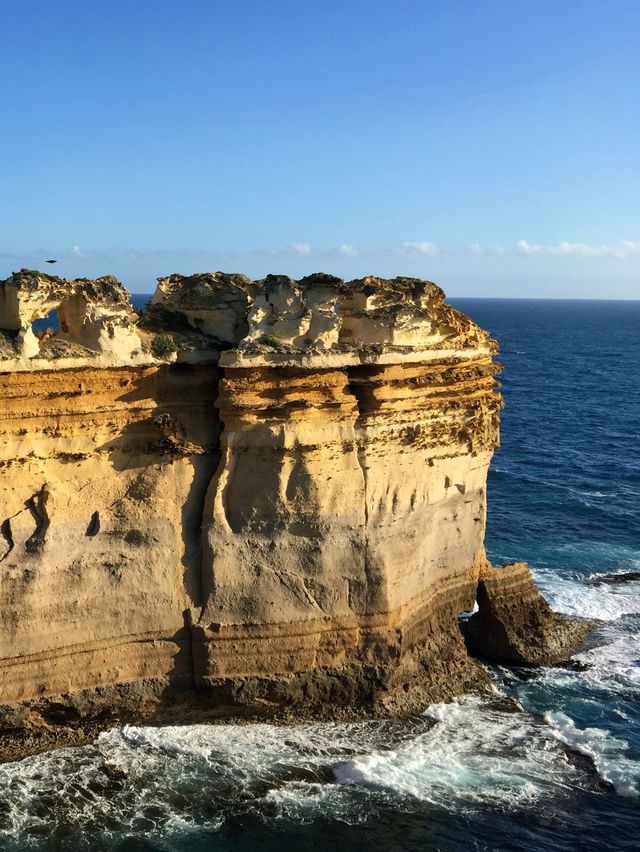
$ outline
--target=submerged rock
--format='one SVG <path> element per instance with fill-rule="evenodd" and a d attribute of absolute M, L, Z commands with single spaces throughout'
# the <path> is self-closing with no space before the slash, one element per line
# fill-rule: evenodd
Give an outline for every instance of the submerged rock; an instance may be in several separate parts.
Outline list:
<path fill-rule="evenodd" d="M 595 585 L 618 585 L 640 581 L 640 571 L 629 571 L 612 574 L 599 576 L 590 581 Z"/>

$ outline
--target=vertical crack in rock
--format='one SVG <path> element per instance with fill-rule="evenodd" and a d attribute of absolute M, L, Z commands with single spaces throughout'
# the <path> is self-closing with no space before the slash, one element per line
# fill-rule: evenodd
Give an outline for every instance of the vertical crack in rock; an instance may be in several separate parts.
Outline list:
<path fill-rule="evenodd" d="M 367 599 L 371 600 L 373 596 L 373 591 L 376 581 L 370 560 L 369 543 L 369 489 L 366 450 L 365 443 L 366 439 L 363 427 L 364 415 L 362 399 L 358 391 L 359 386 L 353 381 L 355 368 L 350 367 L 346 369 L 348 380 L 348 390 L 353 397 L 357 408 L 357 417 L 354 425 L 355 435 L 355 455 L 363 478 L 364 544 L 364 574 L 367 585 Z"/>

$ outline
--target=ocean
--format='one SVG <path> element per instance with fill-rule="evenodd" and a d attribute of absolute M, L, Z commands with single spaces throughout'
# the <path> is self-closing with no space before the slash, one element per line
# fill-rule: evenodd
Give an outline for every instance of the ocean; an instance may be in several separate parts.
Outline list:
<path fill-rule="evenodd" d="M 274 727 L 267 724 L 154 728 L 130 726 L 105 732 L 91 746 L 50 752 L 0 766 L 0 850 L 128 850 L 191 850 L 409 850 L 637 850 L 640 846 L 640 581 L 610 582 L 611 577 L 640 571 L 640 302 L 604 302 L 452 299 L 452 303 L 492 332 L 499 342 L 505 407 L 502 419 L 502 446 L 494 458 L 488 482 L 488 553 L 494 564 L 526 559 L 550 603 L 559 611 L 599 619 L 600 624 L 570 668 L 530 670 L 494 667 L 495 696 L 462 698 L 451 704 L 430 706 L 423 715 L 409 720 Z M 126 778 L 103 772 L 105 761 L 126 769 Z"/>

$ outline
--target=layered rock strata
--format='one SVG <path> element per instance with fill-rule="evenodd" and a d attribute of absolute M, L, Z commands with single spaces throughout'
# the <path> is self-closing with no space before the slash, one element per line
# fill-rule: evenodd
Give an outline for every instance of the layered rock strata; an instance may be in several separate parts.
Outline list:
<path fill-rule="evenodd" d="M 190 720 L 240 712 L 271 714 L 285 707 L 307 713 L 406 713 L 488 683 L 487 674 L 467 653 L 458 625 L 458 613 L 472 609 L 481 572 L 481 595 L 504 582 L 490 578 L 484 554 L 487 468 L 498 439 L 500 399 L 495 380 L 495 344 L 486 332 L 449 306 L 437 285 L 413 279 L 343 281 L 323 274 L 296 281 L 277 275 L 258 281 L 221 273 L 164 278 L 139 322 L 116 279 L 68 282 L 24 270 L 0 284 L 0 667 L 0 724 L 7 755 L 61 738 L 72 741 L 108 719 Z M 489 620 L 481 597 L 480 614 L 466 627 L 469 648 L 508 661 L 548 662 L 554 634 L 564 631 L 561 656 L 570 651 L 569 631 L 550 617 L 506 642 L 486 638 L 511 629 L 522 613 L 507 606 Z M 57 309 L 59 328 L 39 335 L 30 324 Z M 541 650 L 524 657 L 527 641 Z M 537 594 L 530 581 L 525 593 L 533 601 Z"/>
<path fill-rule="evenodd" d="M 568 618 L 552 611 L 534 584 L 530 571 L 524 563 L 514 563 L 497 569 L 487 564 L 481 568 L 476 596 L 478 611 L 462 622 L 461 626 L 467 647 L 473 655 L 486 660 L 519 666 L 550 666 L 567 663 L 577 647 L 596 625 L 595 621 Z"/>
<path fill-rule="evenodd" d="M 221 438 L 221 461 L 205 507 L 204 529 L 209 558 L 203 567 L 204 611 L 193 635 L 197 638 L 196 672 L 203 682 L 227 691 L 237 701 L 238 677 L 253 676 L 242 684 L 247 695 L 281 701 L 283 690 L 296 689 L 292 681 L 301 678 L 310 701 L 353 700 L 354 694 L 371 703 L 395 701 L 393 686 L 398 680 L 405 698 L 430 679 L 429 670 L 402 674 L 407 652 L 423 642 L 446 636 L 453 657 L 450 679 L 470 682 L 478 673 L 464 656 L 456 623 L 457 613 L 474 605 L 476 563 L 483 550 L 486 472 L 497 437 L 499 398 L 495 388 L 491 338 L 443 303 L 443 293 L 433 284 L 400 279 L 390 283 L 367 279 L 348 285 L 324 275 L 298 281 L 268 277 L 254 301 L 244 341 L 221 355 L 223 371 L 217 403 L 224 428 Z M 313 686 L 306 683 L 307 672 L 314 672 Z M 441 647 L 431 657 L 442 658 Z"/>

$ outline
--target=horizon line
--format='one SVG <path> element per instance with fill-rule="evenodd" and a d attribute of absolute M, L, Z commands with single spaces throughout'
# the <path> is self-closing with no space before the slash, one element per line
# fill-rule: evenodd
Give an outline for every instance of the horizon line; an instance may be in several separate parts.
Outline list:
<path fill-rule="evenodd" d="M 445 293 L 445 300 L 460 299 L 490 301 L 529 301 L 552 302 L 629 302 L 633 303 L 640 302 L 640 298 L 630 298 L 616 297 L 608 298 L 586 297 L 542 297 L 520 296 L 464 296 Z M 141 296 L 145 295 L 152 296 L 155 291 L 138 291 L 128 290 L 132 296 Z"/>

